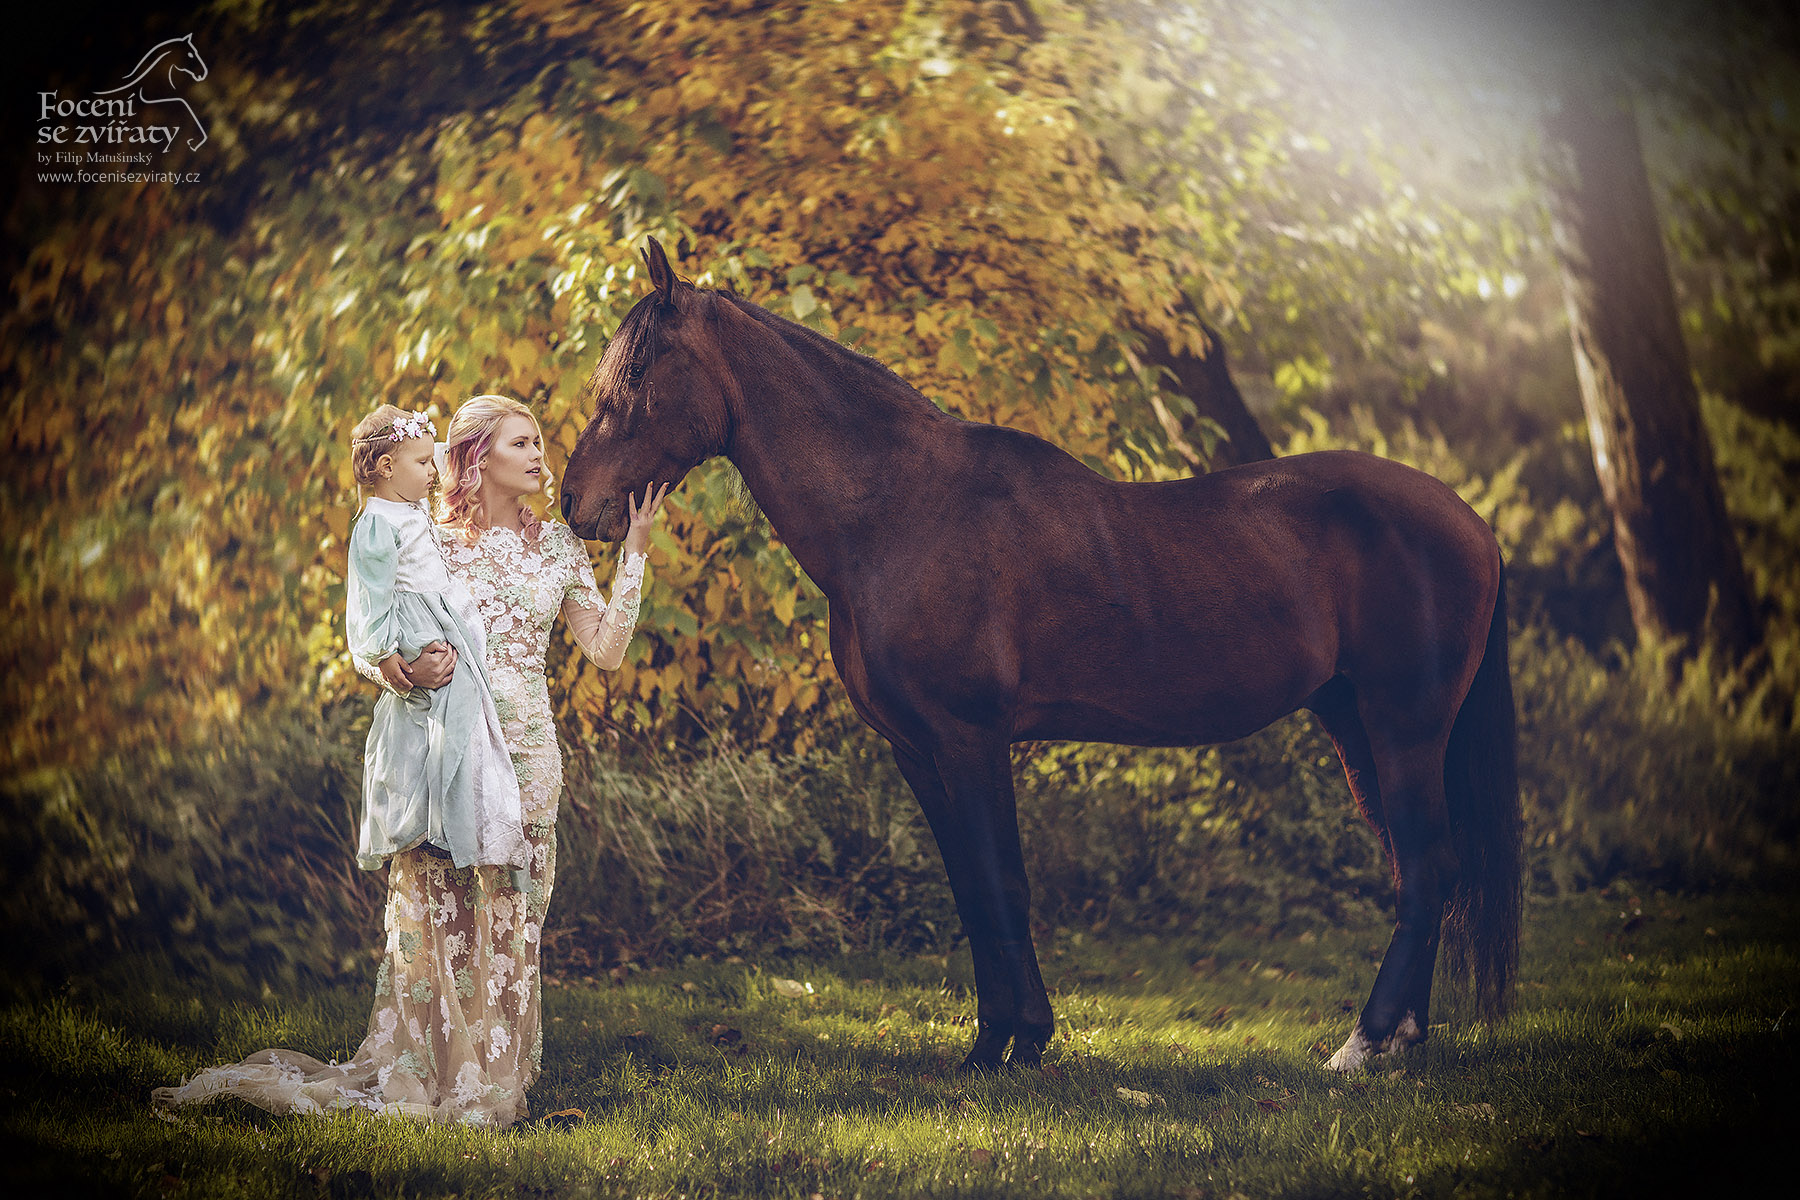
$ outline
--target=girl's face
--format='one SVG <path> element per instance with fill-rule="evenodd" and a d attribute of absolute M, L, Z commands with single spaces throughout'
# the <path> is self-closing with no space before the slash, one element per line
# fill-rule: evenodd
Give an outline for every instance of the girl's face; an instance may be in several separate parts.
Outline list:
<path fill-rule="evenodd" d="M 495 438 L 485 455 L 482 478 L 485 490 L 490 488 L 507 497 L 518 497 L 541 492 L 544 482 L 542 440 L 536 422 L 529 416 L 515 413 L 504 418 L 497 428 Z"/>
<path fill-rule="evenodd" d="M 384 481 L 400 500 L 410 503 L 416 503 L 425 497 L 437 480 L 434 441 L 428 437 L 416 437 L 396 444 L 386 457 L 390 458 L 391 474 L 384 475 Z"/>

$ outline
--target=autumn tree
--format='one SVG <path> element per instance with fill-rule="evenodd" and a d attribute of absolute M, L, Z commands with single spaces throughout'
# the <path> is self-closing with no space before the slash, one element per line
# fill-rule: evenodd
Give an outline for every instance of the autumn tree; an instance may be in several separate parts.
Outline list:
<path fill-rule="evenodd" d="M 218 4 L 193 28 L 214 69 L 191 95 L 210 123 L 199 186 L 136 184 L 82 192 L 26 179 L 7 218 L 20 248 L 0 326 L 0 389 L 14 471 L 0 488 L 6 551 L 8 753 L 26 763 L 216 731 L 249 712 L 359 695 L 341 643 L 343 541 L 357 501 L 342 441 L 350 422 L 380 400 L 445 416 L 471 393 L 501 390 L 535 406 L 555 470 L 581 427 L 580 385 L 641 288 L 635 251 L 654 232 L 695 282 L 737 291 L 887 364 L 947 411 L 1034 431 L 1115 478 L 1169 479 L 1249 435 L 1209 445 L 1194 367 L 1230 378 L 1207 325 L 1287 391 L 1314 385 L 1346 347 L 1377 351 L 1468 273 L 1464 226 L 1434 235 L 1435 210 L 1399 185 L 1362 140 L 1331 143 L 1293 95 L 1282 14 L 1195 5 L 1154 26 L 1151 5 L 1031 4 L 1039 27 L 1000 23 L 980 0 L 790 5 L 659 0 L 623 9 L 564 0 L 514 0 L 477 7 L 396 0 L 326 0 L 299 10 Z M 609 676 L 553 649 L 562 716 L 573 734 L 666 730 L 685 713 L 778 744 L 802 745 L 840 694 L 830 677 L 822 598 L 767 528 L 739 505 L 729 465 L 716 462 L 690 476 L 657 536 L 657 574 L 626 669 Z"/>

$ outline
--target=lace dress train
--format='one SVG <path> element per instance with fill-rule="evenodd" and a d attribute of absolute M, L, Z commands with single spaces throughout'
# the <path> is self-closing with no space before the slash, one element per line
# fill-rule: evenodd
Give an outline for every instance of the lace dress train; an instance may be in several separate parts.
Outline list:
<path fill-rule="evenodd" d="M 502 866 L 455 867 L 448 858 L 421 847 L 390 859 L 385 951 L 377 975 L 375 1003 L 364 1039 L 349 1062 L 330 1063 L 290 1050 L 263 1050 L 239 1063 L 203 1070 L 180 1086 L 155 1089 L 154 1103 L 169 1108 L 232 1095 L 274 1112 L 316 1113 L 349 1108 L 418 1119 L 504 1126 L 526 1116 L 526 1093 L 542 1062 L 539 950 L 555 872 L 557 813 L 563 770 L 544 673 L 550 628 L 560 611 L 587 657 L 608 671 L 619 667 L 636 622 L 646 560 L 634 554 L 621 565 L 610 605 L 596 586 L 585 548 L 564 525 L 545 522 L 533 542 L 506 528 L 489 530 L 472 546 L 445 535 L 445 558 L 475 596 L 487 630 L 487 665 L 502 729 L 518 779 L 530 858 L 524 890 Z"/>

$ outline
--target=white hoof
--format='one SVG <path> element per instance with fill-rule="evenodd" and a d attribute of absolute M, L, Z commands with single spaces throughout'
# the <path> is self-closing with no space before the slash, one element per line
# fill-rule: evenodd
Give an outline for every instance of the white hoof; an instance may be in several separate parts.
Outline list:
<path fill-rule="evenodd" d="M 1342 1073 L 1349 1073 L 1363 1068 L 1374 1053 L 1375 1047 L 1364 1034 L 1359 1024 L 1344 1044 L 1325 1064 L 1325 1068 Z"/>
<path fill-rule="evenodd" d="M 1325 1064 L 1327 1069 L 1343 1073 L 1349 1073 L 1366 1067 L 1372 1059 L 1397 1054 L 1425 1040 L 1425 1032 L 1419 1027 L 1415 1015 L 1409 1011 L 1404 1016 L 1392 1034 L 1378 1045 L 1369 1039 L 1359 1023 L 1345 1043 Z"/>

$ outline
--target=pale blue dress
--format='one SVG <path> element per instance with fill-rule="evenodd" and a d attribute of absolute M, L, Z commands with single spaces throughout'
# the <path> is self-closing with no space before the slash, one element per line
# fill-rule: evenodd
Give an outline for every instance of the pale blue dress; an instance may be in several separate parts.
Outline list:
<path fill-rule="evenodd" d="M 355 860 L 365 870 L 377 869 L 394 854 L 427 844 L 447 853 L 457 868 L 478 865 L 527 868 L 531 856 L 523 826 L 519 786 L 490 687 L 483 620 L 467 587 L 448 571 L 433 525 L 422 506 L 370 497 L 351 531 L 347 580 L 347 626 L 350 651 L 359 659 L 376 664 L 396 651 L 409 663 L 431 642 L 444 641 L 457 651 L 456 669 L 447 685 L 436 689 L 416 688 L 404 695 L 388 690 L 377 702 L 365 747 L 362 818 Z"/>

